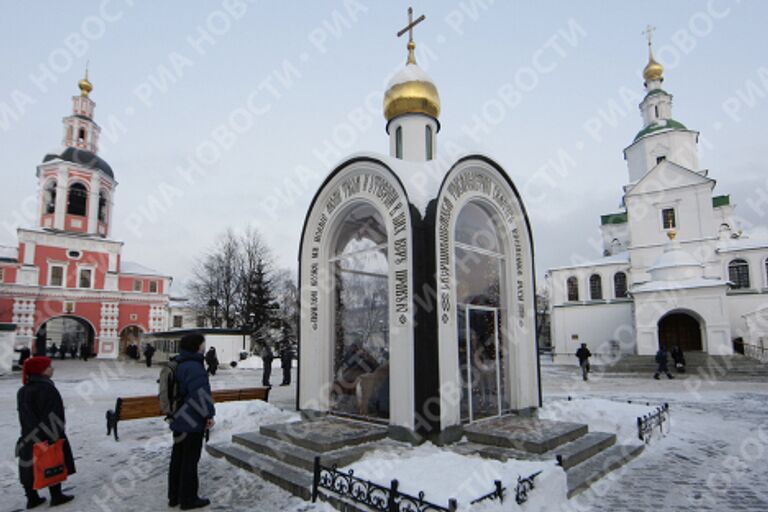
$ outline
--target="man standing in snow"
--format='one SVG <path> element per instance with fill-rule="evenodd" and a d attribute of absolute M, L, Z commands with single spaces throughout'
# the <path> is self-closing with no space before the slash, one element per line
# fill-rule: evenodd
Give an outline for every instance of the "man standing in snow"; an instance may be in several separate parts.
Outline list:
<path fill-rule="evenodd" d="M 190 510 L 204 507 L 210 504 L 210 499 L 199 497 L 198 465 L 202 449 L 204 433 L 213 427 L 215 412 L 208 375 L 204 366 L 204 357 L 201 350 L 205 338 L 199 334 L 189 334 L 180 339 L 180 354 L 176 357 L 177 367 L 175 374 L 180 401 L 180 405 L 173 415 L 170 426 L 174 441 L 169 469 L 168 498 L 170 507 L 181 506 L 181 510 Z"/>
<path fill-rule="evenodd" d="M 659 380 L 661 373 L 665 373 L 669 379 L 673 379 L 674 377 L 670 372 L 668 368 L 668 359 L 666 349 L 660 347 L 655 357 L 655 360 L 658 366 L 655 374 L 654 375 L 654 379 Z"/>
<path fill-rule="evenodd" d="M 265 387 L 271 387 L 270 380 L 271 376 L 272 364 L 274 357 L 274 355 L 269 343 L 265 342 L 261 352 L 261 356 L 263 363 L 263 370 L 262 385 Z"/>
<path fill-rule="evenodd" d="M 592 355 L 588 348 L 586 343 L 581 343 L 580 347 L 575 354 L 578 359 L 579 363 L 582 373 L 583 380 L 586 381 L 588 380 L 588 375 L 590 368 L 589 359 Z"/>
<path fill-rule="evenodd" d="M 152 364 L 152 358 L 155 352 L 155 349 L 151 344 L 147 343 L 144 351 L 144 355 L 146 360 L 146 364 L 147 368 L 150 368 Z"/>

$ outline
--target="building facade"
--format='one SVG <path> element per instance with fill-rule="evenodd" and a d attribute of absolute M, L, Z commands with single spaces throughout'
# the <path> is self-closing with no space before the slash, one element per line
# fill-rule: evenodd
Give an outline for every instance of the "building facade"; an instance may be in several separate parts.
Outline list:
<path fill-rule="evenodd" d="M 49 344 L 87 350 L 101 358 L 115 358 L 123 352 L 124 344 L 144 333 L 163 330 L 166 326 L 171 278 L 140 265 L 122 260 L 122 242 L 110 238 L 114 197 L 117 184 L 112 168 L 98 154 L 100 127 L 94 120 L 95 104 L 89 95 L 93 87 L 87 76 L 79 82 L 80 94 L 73 97 L 73 113 L 63 119 L 63 149 L 46 154 L 37 171 L 39 197 L 38 224 L 33 228 L 18 228 L 18 247 L 0 247 L 0 322 L 16 323 L 16 342 L 35 349 L 33 341 L 44 326 Z"/>
<path fill-rule="evenodd" d="M 745 315 L 756 310 L 768 300 L 768 240 L 751 237 L 740 229 L 730 196 L 714 194 L 715 182 L 699 164 L 698 147 L 699 132 L 690 129 L 672 117 L 672 95 L 662 88 L 663 67 L 655 61 L 649 42 L 649 62 L 644 70 L 646 95 L 639 106 L 642 117 L 642 128 L 624 152 L 630 178 L 623 188 L 622 211 L 601 216 L 603 257 L 597 260 L 550 269 L 546 274 L 550 294 L 553 343 L 556 362 L 576 364 L 575 352 L 581 343 L 587 343 L 593 353 L 614 357 L 623 354 L 651 355 L 661 347 L 730 355 L 748 331 Z"/>

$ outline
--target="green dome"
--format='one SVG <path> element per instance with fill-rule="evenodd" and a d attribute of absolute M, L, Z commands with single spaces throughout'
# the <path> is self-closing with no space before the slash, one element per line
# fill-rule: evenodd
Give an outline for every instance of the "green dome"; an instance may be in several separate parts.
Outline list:
<path fill-rule="evenodd" d="M 664 130 L 687 130 L 686 126 L 678 121 L 671 119 L 661 120 L 652 123 L 638 132 L 634 140 L 636 141 L 641 138 L 647 135 Z"/>

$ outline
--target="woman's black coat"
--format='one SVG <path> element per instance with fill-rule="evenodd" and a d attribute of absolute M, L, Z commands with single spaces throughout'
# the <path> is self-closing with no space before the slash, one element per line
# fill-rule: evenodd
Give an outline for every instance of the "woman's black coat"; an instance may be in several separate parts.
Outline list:
<path fill-rule="evenodd" d="M 41 375 L 33 375 L 28 378 L 28 383 L 20 388 L 17 395 L 17 406 L 21 431 L 21 436 L 17 443 L 17 455 L 19 459 L 19 474 L 22 485 L 32 487 L 34 476 L 31 462 L 34 443 L 44 441 L 53 442 L 59 439 L 64 439 L 64 454 L 66 467 L 70 475 L 76 472 L 72 451 L 65 433 L 65 417 L 63 401 L 60 394 L 50 379 Z"/>

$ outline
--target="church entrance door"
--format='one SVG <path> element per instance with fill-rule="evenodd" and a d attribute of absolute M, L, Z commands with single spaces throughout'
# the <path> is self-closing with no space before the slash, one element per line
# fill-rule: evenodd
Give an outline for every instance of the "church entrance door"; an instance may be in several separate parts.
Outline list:
<path fill-rule="evenodd" d="M 692 316 L 686 313 L 673 313 L 667 315 L 660 320 L 658 324 L 659 346 L 669 351 L 676 346 L 685 352 L 692 351 L 699 351 L 703 350 L 701 331 L 701 327 L 699 321 Z"/>
<path fill-rule="evenodd" d="M 463 388 L 461 409 L 462 418 L 471 422 L 480 419 L 500 415 L 502 410 L 502 382 L 501 353 L 499 343 L 499 309 L 494 307 L 471 305 L 465 305 L 463 314 L 459 315 L 460 323 L 463 319 L 463 335 L 459 337 L 459 350 L 462 373 Z"/>

